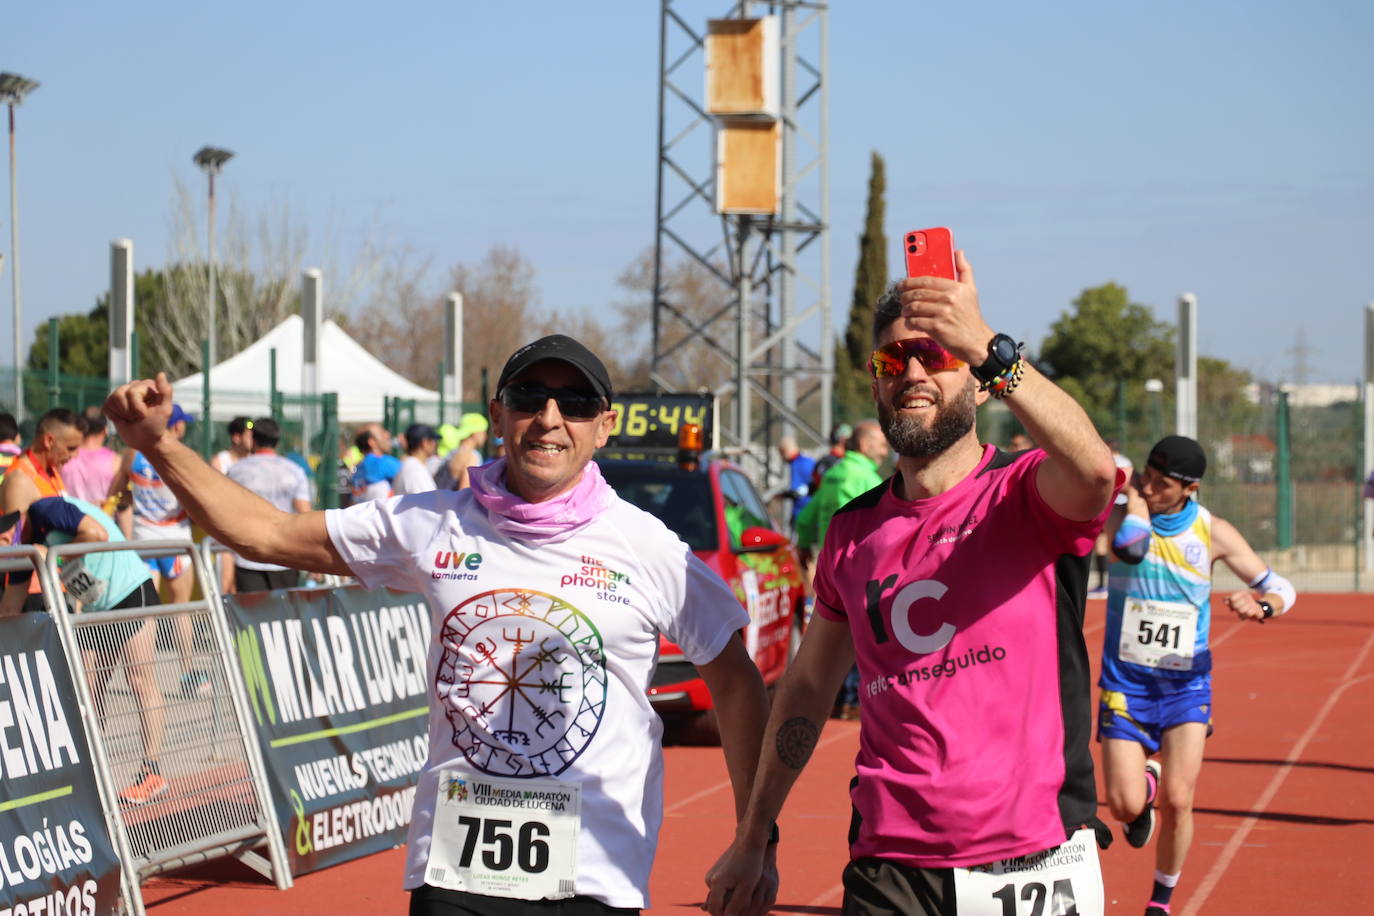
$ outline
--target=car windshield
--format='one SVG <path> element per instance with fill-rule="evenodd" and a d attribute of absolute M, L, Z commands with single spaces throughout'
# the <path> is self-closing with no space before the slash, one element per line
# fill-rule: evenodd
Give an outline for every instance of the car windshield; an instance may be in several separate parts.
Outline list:
<path fill-rule="evenodd" d="M 693 550 L 711 550 L 719 546 L 709 477 L 705 474 L 682 471 L 675 468 L 602 462 L 600 466 L 604 477 L 621 498 L 652 514 L 661 520 Z"/>

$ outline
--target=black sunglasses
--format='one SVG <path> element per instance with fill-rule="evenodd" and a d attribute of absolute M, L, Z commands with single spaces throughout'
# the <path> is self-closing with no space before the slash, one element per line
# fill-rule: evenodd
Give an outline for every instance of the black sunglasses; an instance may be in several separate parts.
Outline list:
<path fill-rule="evenodd" d="M 562 416 L 567 419 L 587 420 L 596 418 L 604 409 L 604 399 L 595 393 L 569 388 L 551 388 L 541 385 L 512 384 L 503 389 L 500 396 L 501 403 L 513 411 L 525 413 L 539 413 L 544 409 L 549 399 L 555 400 Z"/>

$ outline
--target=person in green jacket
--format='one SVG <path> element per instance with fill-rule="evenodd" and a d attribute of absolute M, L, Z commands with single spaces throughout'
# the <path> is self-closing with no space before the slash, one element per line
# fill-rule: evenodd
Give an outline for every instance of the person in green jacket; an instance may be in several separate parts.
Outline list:
<path fill-rule="evenodd" d="M 819 488 L 799 515 L 797 523 L 797 543 L 809 571 L 811 557 L 821 546 L 833 515 L 848 502 L 884 482 L 878 469 L 889 453 L 889 446 L 878 421 L 869 419 L 856 423 L 845 453 L 824 475 Z M 853 719 L 858 717 L 858 671 L 853 666 L 837 697 L 835 715 L 843 719 Z"/>
<path fill-rule="evenodd" d="M 868 419 L 855 424 L 844 455 L 826 471 L 816 492 L 803 509 L 797 520 L 796 538 L 798 549 L 813 555 L 822 544 L 832 516 L 848 502 L 883 482 L 877 467 L 889 456 L 889 446 L 877 420 Z"/>

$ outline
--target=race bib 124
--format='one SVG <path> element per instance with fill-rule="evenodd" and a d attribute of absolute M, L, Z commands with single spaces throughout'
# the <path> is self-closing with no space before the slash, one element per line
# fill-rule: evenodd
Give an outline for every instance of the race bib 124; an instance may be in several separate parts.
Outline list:
<path fill-rule="evenodd" d="M 1079 829 L 1065 844 L 1046 851 L 973 868 L 954 868 L 956 911 L 962 916 L 1101 916 L 1104 912 L 1104 892 L 1094 833 L 1090 828 Z"/>

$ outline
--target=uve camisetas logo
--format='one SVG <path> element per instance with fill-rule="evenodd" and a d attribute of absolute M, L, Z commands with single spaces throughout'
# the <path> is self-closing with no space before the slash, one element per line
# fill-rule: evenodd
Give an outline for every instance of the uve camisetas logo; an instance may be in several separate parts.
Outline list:
<path fill-rule="evenodd" d="M 477 573 L 484 559 L 480 553 L 449 550 L 436 551 L 431 577 L 435 580 L 466 581 L 477 581 L 478 577 Z"/>

